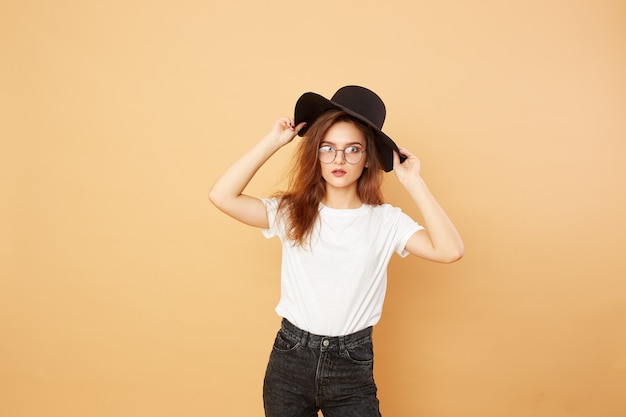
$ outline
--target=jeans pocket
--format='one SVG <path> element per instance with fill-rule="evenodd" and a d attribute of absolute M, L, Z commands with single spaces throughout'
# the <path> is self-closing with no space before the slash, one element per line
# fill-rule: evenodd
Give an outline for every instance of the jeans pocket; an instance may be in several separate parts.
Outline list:
<path fill-rule="evenodd" d="M 349 347 L 344 351 L 344 356 L 351 362 L 356 364 L 365 365 L 372 365 L 374 357 L 373 352 L 373 347 L 371 343 L 367 343 L 363 344 Z"/>
<path fill-rule="evenodd" d="M 296 349 L 300 346 L 300 341 L 295 341 L 286 335 L 280 330 L 277 334 L 273 346 L 273 350 L 280 353 L 286 353 L 292 351 Z"/>

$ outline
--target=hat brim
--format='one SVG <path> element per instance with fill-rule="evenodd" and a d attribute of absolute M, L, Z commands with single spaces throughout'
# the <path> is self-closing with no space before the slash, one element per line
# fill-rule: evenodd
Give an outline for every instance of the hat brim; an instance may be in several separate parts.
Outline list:
<path fill-rule="evenodd" d="M 383 168 L 385 172 L 393 171 L 394 155 L 394 151 L 400 155 L 401 162 L 405 160 L 405 156 L 401 154 L 395 142 L 375 125 L 359 114 L 316 93 L 308 92 L 302 95 L 296 102 L 294 120 L 296 125 L 302 122 L 308 123 L 304 128 L 299 131 L 298 136 L 305 136 L 307 130 L 322 114 L 330 110 L 339 109 L 369 126 L 372 127 L 377 137 L 376 145 L 379 151 Z"/>

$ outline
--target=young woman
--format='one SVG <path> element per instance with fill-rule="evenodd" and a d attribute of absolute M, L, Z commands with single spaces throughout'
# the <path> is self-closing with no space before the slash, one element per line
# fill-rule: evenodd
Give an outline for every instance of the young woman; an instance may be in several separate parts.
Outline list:
<path fill-rule="evenodd" d="M 221 175 L 211 189 L 210 200 L 222 211 L 241 222 L 260 228 L 266 237 L 280 237 L 282 244 L 281 298 L 276 310 L 283 319 L 274 343 L 267 368 L 263 392 L 266 417 L 314 417 L 320 409 L 325 417 L 372 417 L 380 415 L 373 374 L 372 328 L 380 319 L 386 287 L 387 265 L 394 251 L 403 257 L 411 254 L 437 262 L 454 262 L 463 256 L 463 243 L 453 224 L 430 192 L 420 175 L 420 161 L 406 149 L 399 147 L 381 130 L 385 116 L 385 105 L 374 92 L 359 86 L 342 87 L 330 100 L 314 93 L 304 93 L 296 103 L 295 120 L 286 117 L 277 120 L 268 134 Z M 299 144 L 288 190 L 270 198 L 260 199 L 243 193 L 246 186 L 257 171 L 277 150 L 292 141 L 297 134 L 305 137 Z M 393 170 L 423 216 L 424 226 L 419 225 L 398 208 L 383 203 L 381 187 L 383 173 Z"/>

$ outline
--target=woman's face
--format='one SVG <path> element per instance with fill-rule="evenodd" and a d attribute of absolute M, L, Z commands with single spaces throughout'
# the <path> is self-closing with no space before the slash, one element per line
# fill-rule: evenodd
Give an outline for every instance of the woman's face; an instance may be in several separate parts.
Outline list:
<path fill-rule="evenodd" d="M 352 188 L 356 191 L 357 182 L 367 164 L 366 149 L 366 139 L 362 131 L 352 122 L 341 121 L 334 124 L 326 133 L 320 145 L 318 157 L 320 161 L 322 176 L 326 182 L 326 187 L 330 187 L 340 189 Z"/>

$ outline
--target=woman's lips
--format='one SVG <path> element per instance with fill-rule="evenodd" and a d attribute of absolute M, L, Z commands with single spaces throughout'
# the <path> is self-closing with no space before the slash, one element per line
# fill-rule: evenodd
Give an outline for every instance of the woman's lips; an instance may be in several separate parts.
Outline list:
<path fill-rule="evenodd" d="M 340 177 L 345 175 L 346 173 L 347 172 L 341 169 L 337 169 L 330 172 L 335 176 Z"/>

